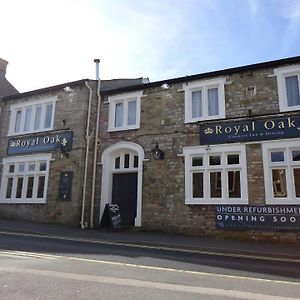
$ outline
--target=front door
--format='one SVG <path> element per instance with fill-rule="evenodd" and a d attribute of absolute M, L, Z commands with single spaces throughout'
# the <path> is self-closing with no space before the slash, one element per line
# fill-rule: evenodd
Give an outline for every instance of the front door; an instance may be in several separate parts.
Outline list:
<path fill-rule="evenodd" d="M 133 173 L 117 173 L 113 174 L 112 202 L 114 204 L 118 204 L 120 209 L 121 215 L 124 225 L 135 225 L 135 218 L 137 214 L 137 173 L 135 172 Z"/>

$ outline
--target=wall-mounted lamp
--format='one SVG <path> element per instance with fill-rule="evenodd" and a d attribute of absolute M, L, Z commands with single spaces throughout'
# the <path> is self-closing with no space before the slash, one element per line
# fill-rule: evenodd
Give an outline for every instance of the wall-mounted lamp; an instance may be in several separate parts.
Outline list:
<path fill-rule="evenodd" d="M 65 147 L 62 143 L 60 146 L 60 150 L 62 155 L 67 158 L 69 158 L 69 154 L 65 149 Z"/>
<path fill-rule="evenodd" d="M 212 150 L 211 149 L 211 146 L 209 145 L 207 145 L 205 150 L 208 151 Z"/>
<path fill-rule="evenodd" d="M 160 160 L 164 159 L 164 152 L 159 148 L 158 143 L 156 143 L 155 148 L 154 148 L 150 151 L 154 154 L 154 158 L 158 160 Z"/>
<path fill-rule="evenodd" d="M 69 152 L 67 152 L 65 147 L 66 145 L 65 141 L 63 139 L 63 141 L 56 150 L 56 159 L 70 158 L 69 157 Z"/>
<path fill-rule="evenodd" d="M 161 85 L 161 88 L 165 90 L 169 89 L 169 85 L 166 83 L 165 83 Z"/>
<path fill-rule="evenodd" d="M 71 92 L 74 90 L 69 86 L 67 86 L 62 89 L 66 92 Z"/>

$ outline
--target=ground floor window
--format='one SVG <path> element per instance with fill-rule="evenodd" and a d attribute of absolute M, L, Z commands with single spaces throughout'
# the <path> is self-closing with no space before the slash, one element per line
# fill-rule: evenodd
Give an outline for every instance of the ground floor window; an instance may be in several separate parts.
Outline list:
<path fill-rule="evenodd" d="M 0 202 L 5 203 L 46 203 L 46 198 L 48 181 L 50 158 L 51 160 L 51 154 L 46 154 L 42 155 L 32 155 L 20 157 L 15 157 L 3 158 L 3 172 L 1 186 L 1 197 Z"/>
<path fill-rule="evenodd" d="M 266 204 L 300 204 L 300 140 L 289 141 L 285 140 L 286 141 L 265 142 L 262 146 L 263 151 L 264 173 L 266 200 Z"/>
<path fill-rule="evenodd" d="M 183 151 L 185 158 L 185 193 L 186 197 L 185 202 L 187 204 L 248 204 L 247 179 L 247 175 L 246 156 L 245 145 L 219 145 L 217 146 L 211 146 L 189 147 L 184 148 Z"/>

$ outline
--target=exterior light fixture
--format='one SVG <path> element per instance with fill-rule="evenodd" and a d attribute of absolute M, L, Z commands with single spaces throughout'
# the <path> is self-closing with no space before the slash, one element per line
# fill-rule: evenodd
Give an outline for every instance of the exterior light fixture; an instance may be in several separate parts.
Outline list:
<path fill-rule="evenodd" d="M 155 145 L 155 149 L 154 147 L 151 151 L 154 155 L 154 158 L 158 160 L 160 160 L 164 159 L 164 153 L 159 147 L 157 142 Z"/>

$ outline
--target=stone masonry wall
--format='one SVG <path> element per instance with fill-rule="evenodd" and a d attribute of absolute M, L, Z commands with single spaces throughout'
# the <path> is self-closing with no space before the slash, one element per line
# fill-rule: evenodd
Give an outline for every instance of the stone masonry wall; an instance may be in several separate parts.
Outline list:
<path fill-rule="evenodd" d="M 142 228 L 149 230 L 168 231 L 219 237 L 233 237 L 241 239 L 261 239 L 266 240 L 300 242 L 300 233 L 285 233 L 245 231 L 223 231 L 215 228 L 215 209 L 213 205 L 185 205 L 184 178 L 184 163 L 183 158 L 176 156 L 181 153 L 185 146 L 199 146 L 199 129 L 197 124 L 184 124 L 184 94 L 181 90 L 184 83 L 177 83 L 169 85 L 169 89 L 164 89 L 160 87 L 153 87 L 144 90 L 141 102 L 141 119 L 140 128 L 136 130 L 113 132 L 107 132 L 108 124 L 108 109 L 107 96 L 102 99 L 100 132 L 99 163 L 103 152 L 107 147 L 120 141 L 128 141 L 133 142 L 141 146 L 150 160 L 144 163 L 143 181 L 142 220 Z M 226 105 L 226 118 L 249 116 L 250 110 L 252 115 L 261 115 L 279 112 L 277 86 L 276 77 L 272 76 L 274 69 L 268 68 L 249 72 L 230 74 L 226 77 L 225 93 Z M 249 205 L 265 204 L 264 184 L 261 146 L 260 142 L 246 145 L 247 159 Z M 154 147 L 156 142 L 165 153 L 165 160 L 155 160 L 151 151 Z M 101 189 L 101 166 L 98 170 L 97 191 L 97 198 L 95 212 L 99 213 Z M 250 86 L 255 86 L 256 94 L 251 97 L 245 89 Z"/>
<path fill-rule="evenodd" d="M 85 129 L 87 110 L 88 89 L 84 85 L 72 87 L 72 92 L 58 91 L 47 93 L 32 97 L 24 97 L 20 99 L 2 101 L 3 108 L 0 123 L 0 160 L 7 156 L 6 151 L 9 137 L 7 137 L 10 114 L 9 108 L 11 104 L 22 103 L 49 96 L 57 96 L 57 101 L 55 106 L 54 125 L 53 131 L 70 129 L 69 130 L 73 131 L 73 147 L 69 154 L 69 158 L 65 157 L 61 158 L 56 151 L 52 152 L 52 161 L 50 162 L 49 181 L 47 195 L 47 199 L 45 204 L 4 204 L 0 203 L 0 216 L 2 217 L 44 222 L 63 223 L 68 224 L 79 225 L 80 219 L 82 196 L 83 173 L 85 146 Z M 58 192 L 60 179 L 60 171 L 73 171 L 73 175 L 72 196 L 71 201 L 63 201 L 59 200 Z M 2 176 L 2 164 L 0 167 L 0 179 Z M 35 136 L 35 133 L 30 136 Z"/>

